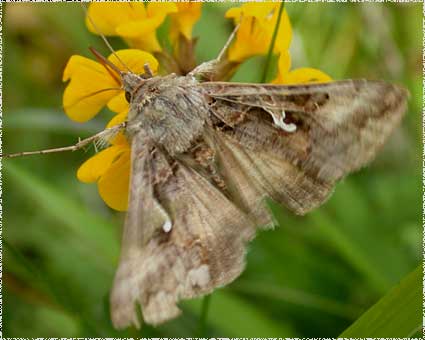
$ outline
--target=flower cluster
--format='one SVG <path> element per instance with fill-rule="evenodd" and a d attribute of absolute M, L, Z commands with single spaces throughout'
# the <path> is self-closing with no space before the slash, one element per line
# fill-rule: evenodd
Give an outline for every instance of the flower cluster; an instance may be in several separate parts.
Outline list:
<path fill-rule="evenodd" d="M 201 16 L 201 2 L 176 2 L 150 3 L 137 2 L 107 3 L 95 2 L 90 4 L 87 12 L 86 23 L 89 30 L 95 34 L 101 34 L 105 36 L 117 36 L 123 39 L 130 48 L 118 51 L 107 59 L 117 68 L 124 71 L 123 64 L 136 73 L 144 74 L 144 64 L 148 64 L 152 72 L 186 74 L 196 66 L 194 51 L 196 41 L 192 36 L 192 28 Z M 74 121 L 85 122 L 91 119 L 105 106 L 116 114 L 107 126 L 111 127 L 125 121 L 129 109 L 120 80 L 107 64 L 76 55 L 71 57 L 64 71 L 63 80 L 69 82 L 64 92 L 63 103 L 66 114 Z M 235 38 L 221 62 L 223 71 L 216 80 L 229 79 L 240 64 L 252 56 L 267 54 L 278 19 L 279 3 L 247 3 L 239 7 L 232 8 L 226 12 L 226 17 L 232 19 L 235 25 L 239 25 Z M 127 207 L 130 167 L 130 147 L 126 138 L 122 133 L 113 138 L 109 146 L 82 164 L 77 173 L 78 179 L 83 182 L 97 182 L 99 194 L 109 207 L 124 212 Z M 317 69 L 303 68 L 292 70 L 289 49 L 292 38 L 292 28 L 285 9 L 280 19 L 276 41 L 273 52 L 279 56 L 277 77 L 272 82 L 281 84 L 300 83 L 315 81 L 322 82 L 330 80 L 329 76 Z M 169 36 L 172 53 L 160 45 L 156 34 L 158 29 L 164 22 L 169 17 Z"/>

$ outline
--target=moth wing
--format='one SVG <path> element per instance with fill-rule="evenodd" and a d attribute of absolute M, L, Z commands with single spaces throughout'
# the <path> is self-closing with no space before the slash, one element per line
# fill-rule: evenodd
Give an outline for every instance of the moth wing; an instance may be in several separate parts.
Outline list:
<path fill-rule="evenodd" d="M 265 194 L 283 203 L 298 214 L 303 214 L 321 204 L 329 195 L 335 182 L 351 172 L 365 165 L 374 158 L 378 150 L 399 122 L 406 109 L 408 93 L 404 88 L 385 83 L 361 80 L 292 86 L 245 84 L 207 83 L 201 84 L 212 100 L 211 108 L 216 117 L 213 127 L 219 131 L 215 137 L 216 151 L 227 180 L 235 189 L 232 194 L 241 202 L 247 211 L 258 207 L 258 200 Z M 295 124 L 295 131 L 290 132 L 279 127 L 273 118 L 285 112 L 285 125 Z M 249 186 L 250 178 L 255 188 Z M 239 183 L 245 177 L 244 183 Z"/>
<path fill-rule="evenodd" d="M 257 225 L 268 226 L 272 223 L 270 213 L 266 207 L 264 200 L 267 196 L 280 203 L 299 214 L 303 214 L 324 202 L 331 193 L 333 187 L 330 183 L 323 181 L 304 173 L 290 162 L 282 157 L 266 152 L 250 149 L 225 134 L 220 132 L 214 134 L 212 143 L 220 171 L 232 199 L 239 207 L 254 219 Z"/>
<path fill-rule="evenodd" d="M 176 304 L 180 299 L 191 298 L 209 293 L 215 288 L 229 283 L 240 274 L 244 266 L 245 244 L 254 236 L 255 228 L 245 215 L 237 208 L 217 189 L 194 170 L 179 163 L 175 163 L 172 169 L 167 165 L 164 155 L 158 150 L 140 150 L 140 141 L 136 135 L 133 142 L 131 184 L 129 207 L 122 243 L 122 252 L 111 295 L 111 308 L 112 320 L 115 327 L 122 328 L 131 325 L 140 326 L 136 312 L 136 303 L 140 303 L 143 317 L 147 323 L 155 325 L 176 317 L 180 312 Z M 170 231 L 164 230 L 164 225 L 167 221 L 167 215 L 172 223 Z"/>

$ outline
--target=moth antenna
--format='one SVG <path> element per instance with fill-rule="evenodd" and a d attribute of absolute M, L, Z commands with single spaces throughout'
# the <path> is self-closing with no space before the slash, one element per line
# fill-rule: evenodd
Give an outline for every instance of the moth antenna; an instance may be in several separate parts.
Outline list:
<path fill-rule="evenodd" d="M 90 143 L 95 142 L 99 140 L 103 140 L 107 139 L 109 140 L 115 136 L 123 129 L 126 127 L 127 121 L 122 123 L 106 129 L 94 135 L 82 140 L 79 139 L 78 143 L 74 145 L 63 147 L 41 150 L 36 151 L 22 152 L 10 154 L 0 154 L 0 158 L 12 158 L 24 156 L 46 154 L 51 153 L 55 153 L 69 151 L 76 151 L 83 148 Z"/>
<path fill-rule="evenodd" d="M 81 6 L 86 15 L 88 19 L 99 36 L 101 37 L 105 44 L 111 52 L 124 67 L 125 68 L 126 68 L 128 72 L 134 73 L 122 60 L 117 54 L 107 39 L 105 35 L 101 33 L 97 26 L 89 15 L 88 12 L 88 10 L 85 5 L 81 3 Z M 119 75 L 121 73 L 120 71 Z"/>
<path fill-rule="evenodd" d="M 232 32 L 225 44 L 223 48 L 221 50 L 217 58 L 218 62 L 219 61 L 221 60 L 228 49 L 234 38 L 240 26 L 240 21 L 235 27 Z"/>
<path fill-rule="evenodd" d="M 202 63 L 196 67 L 192 71 L 188 73 L 188 75 L 194 77 L 199 76 L 203 76 L 210 79 L 209 74 L 214 74 L 214 71 L 217 66 L 217 65 L 223 58 L 234 38 L 240 26 L 240 22 L 238 23 L 237 23 L 231 34 L 227 40 L 224 46 L 221 50 L 217 58 L 206 62 Z"/>
<path fill-rule="evenodd" d="M 109 66 L 120 78 L 122 75 L 122 71 L 115 65 L 106 58 L 95 49 L 93 47 L 89 47 L 89 49 L 93 54 L 98 61 L 103 65 L 111 76 L 119 83 L 121 83 L 121 80 L 114 74 L 113 74 L 107 66 Z"/>
<path fill-rule="evenodd" d="M 222 49 L 221 50 L 216 60 L 220 61 L 222 59 L 224 55 L 227 51 L 230 45 L 234 39 L 236 34 L 240 27 L 243 17 L 243 13 L 241 13 L 239 21 L 235 26 L 233 30 Z"/>

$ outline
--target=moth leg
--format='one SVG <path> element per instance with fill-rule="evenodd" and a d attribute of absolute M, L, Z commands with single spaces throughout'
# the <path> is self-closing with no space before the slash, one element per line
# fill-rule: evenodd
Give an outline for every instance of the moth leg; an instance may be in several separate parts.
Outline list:
<path fill-rule="evenodd" d="M 288 124 L 283 120 L 286 118 L 286 114 L 284 110 L 283 110 L 279 113 L 276 112 L 272 110 L 266 109 L 268 108 L 262 108 L 272 116 L 273 122 L 276 126 L 287 132 L 291 133 L 296 131 L 297 127 L 294 123 L 290 123 Z"/>
<path fill-rule="evenodd" d="M 126 127 L 127 121 L 122 123 L 106 129 L 98 133 L 87 138 L 83 139 L 78 138 L 78 142 L 75 144 L 70 146 L 64 147 L 34 151 L 22 152 L 11 154 L 0 154 L 0 158 L 12 158 L 24 156 L 46 154 L 51 153 L 55 153 L 69 151 L 76 151 L 81 149 L 93 142 L 94 142 L 96 148 L 106 146 L 109 142 L 112 139 L 122 130 Z"/>

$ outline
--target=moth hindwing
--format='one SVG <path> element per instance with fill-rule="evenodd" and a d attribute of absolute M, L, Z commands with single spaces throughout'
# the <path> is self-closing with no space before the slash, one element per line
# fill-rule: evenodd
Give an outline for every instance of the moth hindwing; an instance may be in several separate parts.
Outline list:
<path fill-rule="evenodd" d="M 214 288 L 225 285 L 235 279 L 243 270 L 246 243 L 254 237 L 256 228 L 269 225 L 272 219 L 263 202 L 265 197 L 270 197 L 298 214 L 304 214 L 322 204 L 330 195 L 336 182 L 340 179 L 370 162 L 398 123 L 406 109 L 407 91 L 400 87 L 380 81 L 351 80 L 327 83 L 291 86 L 248 84 L 235 84 L 219 82 L 198 82 L 193 75 L 143 78 L 126 73 L 123 77 L 124 86 L 130 95 L 130 111 L 126 125 L 126 133 L 132 146 L 129 208 L 124 228 L 121 257 L 111 296 L 111 312 L 114 325 L 120 328 L 133 324 L 139 326 L 134 303 L 140 303 L 144 320 L 151 324 L 159 324 L 179 314 L 177 301 L 210 293 Z"/>

